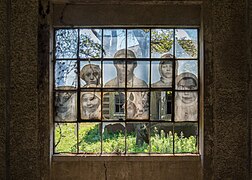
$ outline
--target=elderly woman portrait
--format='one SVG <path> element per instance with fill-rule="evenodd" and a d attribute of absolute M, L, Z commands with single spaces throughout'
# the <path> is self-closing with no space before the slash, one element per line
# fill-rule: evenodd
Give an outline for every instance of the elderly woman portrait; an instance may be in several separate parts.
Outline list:
<path fill-rule="evenodd" d="M 55 96 L 55 121 L 75 121 L 76 119 L 76 112 L 77 114 L 76 107 L 76 95 L 70 92 L 57 92 Z M 66 86 L 60 88 L 65 89 L 68 87 Z M 67 88 L 71 88 L 70 86 Z"/>
<path fill-rule="evenodd" d="M 173 74 L 172 70 L 173 68 L 172 61 L 166 60 L 161 60 L 159 64 L 159 70 L 160 76 L 160 80 L 152 84 L 152 87 L 171 87 L 172 85 L 172 72 Z M 167 54 L 162 55 L 161 58 L 170 58 L 174 57 L 172 55 L 167 53 Z"/>
<path fill-rule="evenodd" d="M 85 92 L 81 93 L 81 118 L 84 119 L 100 119 L 101 117 L 101 97 L 100 92 Z"/>
<path fill-rule="evenodd" d="M 85 83 L 84 87 L 98 87 L 100 86 L 100 82 L 101 72 L 99 65 L 92 64 L 88 64 L 86 65 L 81 69 L 80 74 L 80 78 L 85 81 L 86 85 Z"/>
<path fill-rule="evenodd" d="M 124 60 L 115 60 L 114 63 L 115 69 L 116 67 L 117 76 L 109 81 L 105 84 L 105 87 L 125 87 L 125 77 L 127 74 L 127 84 L 126 82 L 127 87 L 147 87 L 147 85 L 145 81 L 140 79 L 135 76 L 134 71 L 137 66 L 137 61 L 133 60 L 128 60 L 127 65 L 127 73 L 126 70 L 126 64 Z M 115 53 L 114 58 L 125 58 L 126 49 L 121 49 Z M 127 57 L 130 58 L 136 58 L 136 57 L 133 51 L 129 50 L 127 50 Z"/>
<path fill-rule="evenodd" d="M 198 101 L 198 97 L 197 92 L 188 90 L 197 90 L 198 85 L 197 81 L 197 77 L 194 74 L 185 72 L 179 75 L 176 79 L 177 85 L 177 89 L 180 90 L 186 90 L 184 91 L 177 92 L 175 99 L 175 121 L 197 121 L 198 107 L 197 109 Z"/>

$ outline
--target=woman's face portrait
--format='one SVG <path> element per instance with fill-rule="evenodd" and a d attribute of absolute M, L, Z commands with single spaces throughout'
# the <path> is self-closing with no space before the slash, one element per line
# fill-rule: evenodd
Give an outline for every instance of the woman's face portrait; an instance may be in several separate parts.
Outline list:
<path fill-rule="evenodd" d="M 160 67 L 161 73 L 161 75 L 165 78 L 171 78 L 172 76 L 172 64 L 169 62 L 165 62 L 161 64 L 161 69 Z"/>
<path fill-rule="evenodd" d="M 195 80 L 191 78 L 184 78 L 180 80 L 178 84 L 178 89 L 181 90 L 193 90 L 197 89 L 197 86 Z M 179 95 L 183 103 L 188 104 L 194 102 L 196 99 L 197 93 L 193 92 L 184 91 L 184 92 L 179 93 Z"/>
<path fill-rule="evenodd" d="M 63 93 L 57 94 L 56 97 L 56 109 L 57 113 L 65 113 L 71 109 L 73 105 L 72 100 L 72 94 L 67 92 L 65 92 Z"/>
<path fill-rule="evenodd" d="M 99 83 L 100 75 L 100 71 L 96 68 L 92 68 L 92 66 L 89 67 L 91 68 L 87 68 L 83 76 L 84 77 L 84 81 L 85 81 L 87 85 L 98 85 Z"/>
<path fill-rule="evenodd" d="M 90 93 L 85 93 L 84 95 L 83 93 L 82 100 L 82 106 L 83 110 L 89 112 L 89 113 L 94 112 L 97 110 L 100 104 L 100 98 L 95 95 L 96 94 Z"/>

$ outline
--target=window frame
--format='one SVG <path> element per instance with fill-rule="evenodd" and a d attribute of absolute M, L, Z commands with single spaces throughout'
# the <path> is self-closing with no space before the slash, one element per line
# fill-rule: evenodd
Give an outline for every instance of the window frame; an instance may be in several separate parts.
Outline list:
<path fill-rule="evenodd" d="M 197 38 L 198 47 L 197 58 L 188 58 L 190 59 L 182 58 L 183 61 L 184 60 L 197 60 L 198 78 L 198 89 L 195 91 L 198 92 L 198 101 L 197 105 L 198 109 L 197 116 L 198 121 L 196 121 L 198 125 L 197 127 L 198 129 L 198 135 L 197 140 L 198 148 L 198 152 L 193 155 L 200 155 L 200 142 L 199 144 L 201 137 L 200 131 L 201 113 L 199 112 L 202 112 L 200 103 L 201 101 L 201 93 L 200 95 L 201 89 L 201 72 L 200 74 L 201 68 L 201 55 L 200 51 L 201 47 L 200 38 L 200 28 L 198 27 L 174 27 L 166 26 L 168 27 L 160 26 L 147 26 L 143 27 L 143 26 L 133 28 L 128 26 L 114 26 L 113 28 L 119 29 L 117 28 L 140 29 L 145 29 L 143 28 L 152 29 L 165 29 L 165 28 L 169 29 L 173 29 L 175 34 L 175 29 L 197 29 L 197 34 L 198 40 Z M 172 107 L 175 107 L 174 104 L 175 96 L 175 92 L 179 92 L 179 90 L 176 90 L 175 85 L 175 70 L 173 70 L 174 74 L 173 75 L 173 80 L 174 84 L 173 84 L 172 88 L 158 88 L 163 90 L 165 89 L 173 92 L 172 95 L 173 102 L 172 103 Z M 107 26 L 97 26 L 93 27 L 84 27 L 84 29 L 87 28 L 91 28 L 97 29 L 99 28 L 104 29 L 108 28 L 111 29 L 111 27 Z M 55 29 L 54 27 L 54 32 L 58 29 L 77 29 L 73 27 L 56 27 Z M 172 60 L 174 65 L 173 68 L 175 67 L 176 61 L 181 60 L 181 59 L 176 59 L 176 57 L 175 56 Z M 78 107 L 77 113 L 80 114 L 80 108 L 79 106 L 80 102 L 78 99 L 77 103 L 78 103 L 77 107 Z M 174 154 L 174 150 L 172 154 L 160 154 L 163 155 L 179 155 L 175 153 Z M 144 59 L 152 62 L 151 57 Z M 80 66 L 77 66 L 78 71 L 77 69 L 78 75 L 80 70 Z M 78 125 L 78 123 L 85 122 L 85 121 L 78 121 L 78 118 L 76 122 Z M 162 59 L 158 58 L 157 58 L 153 60 L 155 61 L 156 60 L 160 61 Z M 82 27 L 77 27 L 78 33 Z M 157 154 L 155 153 L 148 153 L 144 155 Z M 78 83 L 80 86 L 80 79 L 78 76 Z M 55 83 L 54 81 L 55 77 L 53 77 L 53 87 Z M 77 55 L 76 60 L 79 61 L 79 57 Z M 174 108 L 172 109 L 172 113 L 174 116 Z M 152 89 L 152 87 L 148 87 L 147 89 Z M 183 153 L 182 155 L 187 155 L 187 153 Z M 54 150 L 54 155 L 57 154 Z M 102 152 L 98 155 L 103 155 Z M 78 139 L 78 135 L 77 138 L 77 142 L 79 142 Z M 173 51 L 175 51 L 175 48 L 173 48 Z M 150 105 L 150 99 L 149 101 L 149 107 Z M 83 154 L 77 152 L 77 154 Z M 55 66 L 54 64 L 53 69 L 53 71 Z M 111 122 L 109 121 L 103 121 L 106 122 Z M 104 61 L 101 56 L 102 61 Z M 53 58 L 56 60 L 56 57 Z M 149 123 L 152 122 L 152 121 L 149 121 Z M 174 149 L 174 145 L 173 144 L 173 149 Z M 126 155 L 130 155 L 128 154 L 123 154 Z M 94 122 L 98 122 L 100 121 L 96 121 Z M 114 155 L 116 154 L 112 154 L 110 155 Z M 175 52 L 172 53 L 175 54 Z M 127 89 L 127 87 L 124 88 Z M 191 155 L 191 153 L 188 154 Z M 175 45 L 175 40 L 174 43 Z M 79 41 L 78 44 L 79 46 Z M 151 70 L 151 65 L 150 68 Z M 150 115 L 150 110 L 149 113 Z M 141 121 L 140 119 L 139 122 Z M 141 154 L 140 152 L 139 155 Z M 149 119 L 150 120 L 150 116 Z"/>

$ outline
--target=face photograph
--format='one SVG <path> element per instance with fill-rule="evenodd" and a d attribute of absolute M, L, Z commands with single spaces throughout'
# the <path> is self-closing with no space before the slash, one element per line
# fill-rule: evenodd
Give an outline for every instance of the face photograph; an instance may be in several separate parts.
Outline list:
<path fill-rule="evenodd" d="M 165 78 L 171 78 L 172 76 L 172 64 L 169 62 L 165 62 L 161 64 L 161 69 L 160 70 L 161 76 L 163 76 Z"/>
<path fill-rule="evenodd" d="M 93 86 L 91 85 L 95 86 L 100 85 L 101 70 L 100 69 L 99 65 L 92 64 L 88 64 L 84 66 L 81 71 L 80 74 L 81 79 L 85 81 L 85 86 Z"/>
<path fill-rule="evenodd" d="M 59 120 L 65 120 L 63 121 L 70 120 L 75 120 L 75 95 L 74 97 L 73 93 L 65 92 L 63 93 L 57 93 L 56 96 L 55 106 L 56 114 L 56 121 Z"/>
<path fill-rule="evenodd" d="M 197 85 L 195 80 L 193 78 L 189 78 L 187 77 L 182 79 L 181 79 L 178 84 L 178 89 L 181 90 L 193 90 L 197 89 Z M 198 93 L 192 92 L 188 92 L 187 91 L 179 93 L 179 95 L 183 103 L 188 104 L 194 102 L 196 99 L 196 94 Z"/>
<path fill-rule="evenodd" d="M 82 105 L 83 109 L 88 110 L 86 111 L 92 112 L 96 111 L 100 104 L 100 100 L 96 95 L 91 93 L 86 93 L 88 94 L 84 94 L 82 97 L 82 103 L 83 101 Z"/>

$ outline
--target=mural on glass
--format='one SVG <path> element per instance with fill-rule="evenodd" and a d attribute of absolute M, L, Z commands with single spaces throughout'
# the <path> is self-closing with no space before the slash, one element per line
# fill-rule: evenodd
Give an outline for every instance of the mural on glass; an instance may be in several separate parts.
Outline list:
<path fill-rule="evenodd" d="M 77 104 L 76 93 L 70 92 L 56 92 L 55 95 L 55 121 L 76 121 L 77 117 Z"/>
<path fill-rule="evenodd" d="M 94 92 L 89 91 L 85 92 L 81 92 L 81 118 L 84 119 L 101 119 L 101 93 L 99 92 Z"/>
<path fill-rule="evenodd" d="M 101 66 L 99 61 L 92 61 L 91 63 L 86 61 L 81 61 L 80 66 L 81 67 L 80 74 L 80 79 L 81 87 L 85 88 L 89 88 L 100 87 L 101 85 L 101 70 L 100 66 Z"/>

